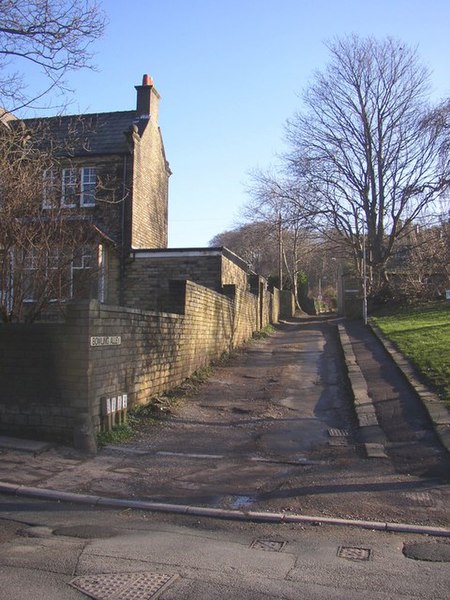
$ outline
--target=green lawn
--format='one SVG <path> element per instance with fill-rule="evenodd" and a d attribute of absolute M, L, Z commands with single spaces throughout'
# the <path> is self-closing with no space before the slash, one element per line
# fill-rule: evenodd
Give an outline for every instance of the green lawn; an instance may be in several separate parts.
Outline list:
<path fill-rule="evenodd" d="M 389 315 L 377 316 L 372 317 L 373 321 L 388 338 L 393 341 L 404 355 L 408 356 L 420 371 L 435 388 L 441 397 L 450 405 L 450 300 L 418 307 L 409 307 Z"/>

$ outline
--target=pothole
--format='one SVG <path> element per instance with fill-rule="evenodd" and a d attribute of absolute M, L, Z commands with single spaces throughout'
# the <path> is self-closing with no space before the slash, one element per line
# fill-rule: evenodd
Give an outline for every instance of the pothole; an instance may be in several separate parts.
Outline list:
<path fill-rule="evenodd" d="M 403 554 L 408 558 L 421 561 L 440 562 L 450 562 L 450 543 L 446 542 L 418 542 L 416 543 L 412 543 L 404 544 L 403 549 Z"/>
<path fill-rule="evenodd" d="M 20 534 L 20 524 L 16 522 L 7 520 L 1 519 L 0 536 L 0 544 L 4 543 L 15 537 L 16 534 Z"/>
<path fill-rule="evenodd" d="M 250 409 L 243 408 L 239 407 L 233 407 L 232 410 L 233 413 L 238 414 L 242 414 L 247 415 L 252 413 L 253 411 Z"/>
<path fill-rule="evenodd" d="M 79 538 L 84 539 L 107 539 L 119 535 L 119 531 L 113 528 L 95 525 L 83 524 L 82 525 L 64 526 L 53 530 L 53 535 Z"/>

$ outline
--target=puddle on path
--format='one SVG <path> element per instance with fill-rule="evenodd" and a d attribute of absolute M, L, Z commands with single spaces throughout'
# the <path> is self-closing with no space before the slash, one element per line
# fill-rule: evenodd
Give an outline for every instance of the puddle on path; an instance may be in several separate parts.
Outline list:
<path fill-rule="evenodd" d="M 241 495 L 228 495 L 226 496 L 221 496 L 216 498 L 215 503 L 219 506 L 237 510 L 243 508 L 247 508 L 257 500 L 251 496 Z"/>

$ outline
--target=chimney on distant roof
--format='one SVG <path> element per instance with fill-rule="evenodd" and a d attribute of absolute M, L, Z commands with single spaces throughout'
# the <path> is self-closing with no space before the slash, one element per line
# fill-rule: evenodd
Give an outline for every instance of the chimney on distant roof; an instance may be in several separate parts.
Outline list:
<path fill-rule="evenodd" d="M 147 74 L 143 74 L 142 85 L 134 87 L 137 91 L 137 104 L 136 109 L 138 119 L 152 119 L 156 124 L 158 121 L 158 106 L 160 97 L 154 86 L 152 77 Z"/>

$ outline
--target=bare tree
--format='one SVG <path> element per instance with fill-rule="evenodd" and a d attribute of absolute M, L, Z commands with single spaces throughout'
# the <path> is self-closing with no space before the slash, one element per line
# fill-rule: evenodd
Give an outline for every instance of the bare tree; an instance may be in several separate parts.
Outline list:
<path fill-rule="evenodd" d="M 299 280 L 306 278 L 306 282 L 311 282 L 311 292 L 316 296 L 320 295 L 322 286 L 334 289 L 335 297 L 336 267 L 334 248 L 331 243 L 320 235 L 302 226 L 303 222 L 299 217 L 296 221 L 292 214 L 283 222 L 283 212 L 273 214 L 253 211 L 253 217 L 258 216 L 261 220 L 244 224 L 233 229 L 217 234 L 210 242 L 210 246 L 225 246 L 243 258 L 255 272 L 269 279 L 276 287 L 280 287 L 280 274 L 282 278 L 282 287 L 293 291 L 299 309 L 300 305 Z M 283 263 L 280 270 L 280 259 Z"/>
<path fill-rule="evenodd" d="M 450 180 L 450 154 L 442 152 L 448 130 L 448 112 L 442 109 L 437 113 L 428 106 L 429 73 L 419 62 L 416 52 L 393 39 L 379 40 L 353 36 L 333 41 L 328 46 L 332 58 L 325 71 L 316 74 L 314 81 L 304 94 L 304 110 L 296 114 L 287 124 L 287 138 L 292 148 L 283 159 L 284 174 L 277 180 L 278 192 L 287 212 L 299 212 L 325 235 L 330 232 L 348 248 L 361 274 L 364 244 L 371 289 L 375 293 L 388 279 L 388 261 L 402 237 L 406 235 L 416 218 L 433 212 L 437 201 L 446 193 Z M 270 177 L 265 190 L 266 198 L 270 198 L 276 189 Z"/>
<path fill-rule="evenodd" d="M 450 224 L 446 219 L 441 222 L 423 227 L 417 225 L 411 228 L 398 245 L 395 254 L 391 257 L 389 266 L 391 274 L 390 292 L 400 302 L 444 298 L 450 282 Z"/>
<path fill-rule="evenodd" d="M 96 278 L 96 262 L 89 248 L 95 247 L 96 232 L 91 223 L 73 210 L 69 212 L 61 206 L 61 184 L 56 175 L 59 166 L 58 151 L 55 145 L 42 142 L 47 132 L 35 129 L 30 133 L 21 121 L 10 121 L 0 125 L 0 321 L 33 321 L 51 304 L 57 310 L 63 307 L 63 301 L 74 295 L 73 260 L 82 260 L 84 269 L 77 271 L 87 281 L 77 281 L 78 287 L 89 286 Z M 44 147 L 52 147 L 47 152 Z M 87 260 L 93 260 L 89 266 Z"/>
<path fill-rule="evenodd" d="M 267 277 L 277 271 L 277 243 L 276 234 L 273 229 L 271 223 L 264 221 L 255 221 L 255 222 L 244 224 L 218 234 L 209 242 L 209 246 L 224 246 L 233 251 L 248 263 L 250 268 L 257 273 Z"/>
<path fill-rule="evenodd" d="M 104 33 L 105 19 L 95 0 L 0 0 L 0 104 L 10 112 L 31 104 L 54 88 L 65 89 L 66 84 L 65 77 L 69 71 L 91 66 L 92 55 L 90 45 Z M 27 87 L 24 73 L 28 69 L 43 76 L 43 89 L 30 91 Z"/>
<path fill-rule="evenodd" d="M 309 193 L 303 182 L 295 181 L 275 175 L 268 172 L 255 171 L 251 174 L 252 182 L 248 190 L 251 198 L 244 210 L 244 216 L 250 220 L 257 218 L 263 223 L 275 243 L 273 264 L 278 264 L 271 274 L 278 273 L 278 282 L 282 280 L 282 286 L 292 289 L 298 304 L 299 292 L 298 294 L 299 277 L 307 277 L 308 281 L 320 281 L 334 252 L 330 253 L 330 244 L 322 234 L 317 232 L 311 225 L 311 216 L 304 207 L 304 200 Z M 316 259 L 320 255 L 320 262 Z"/>

